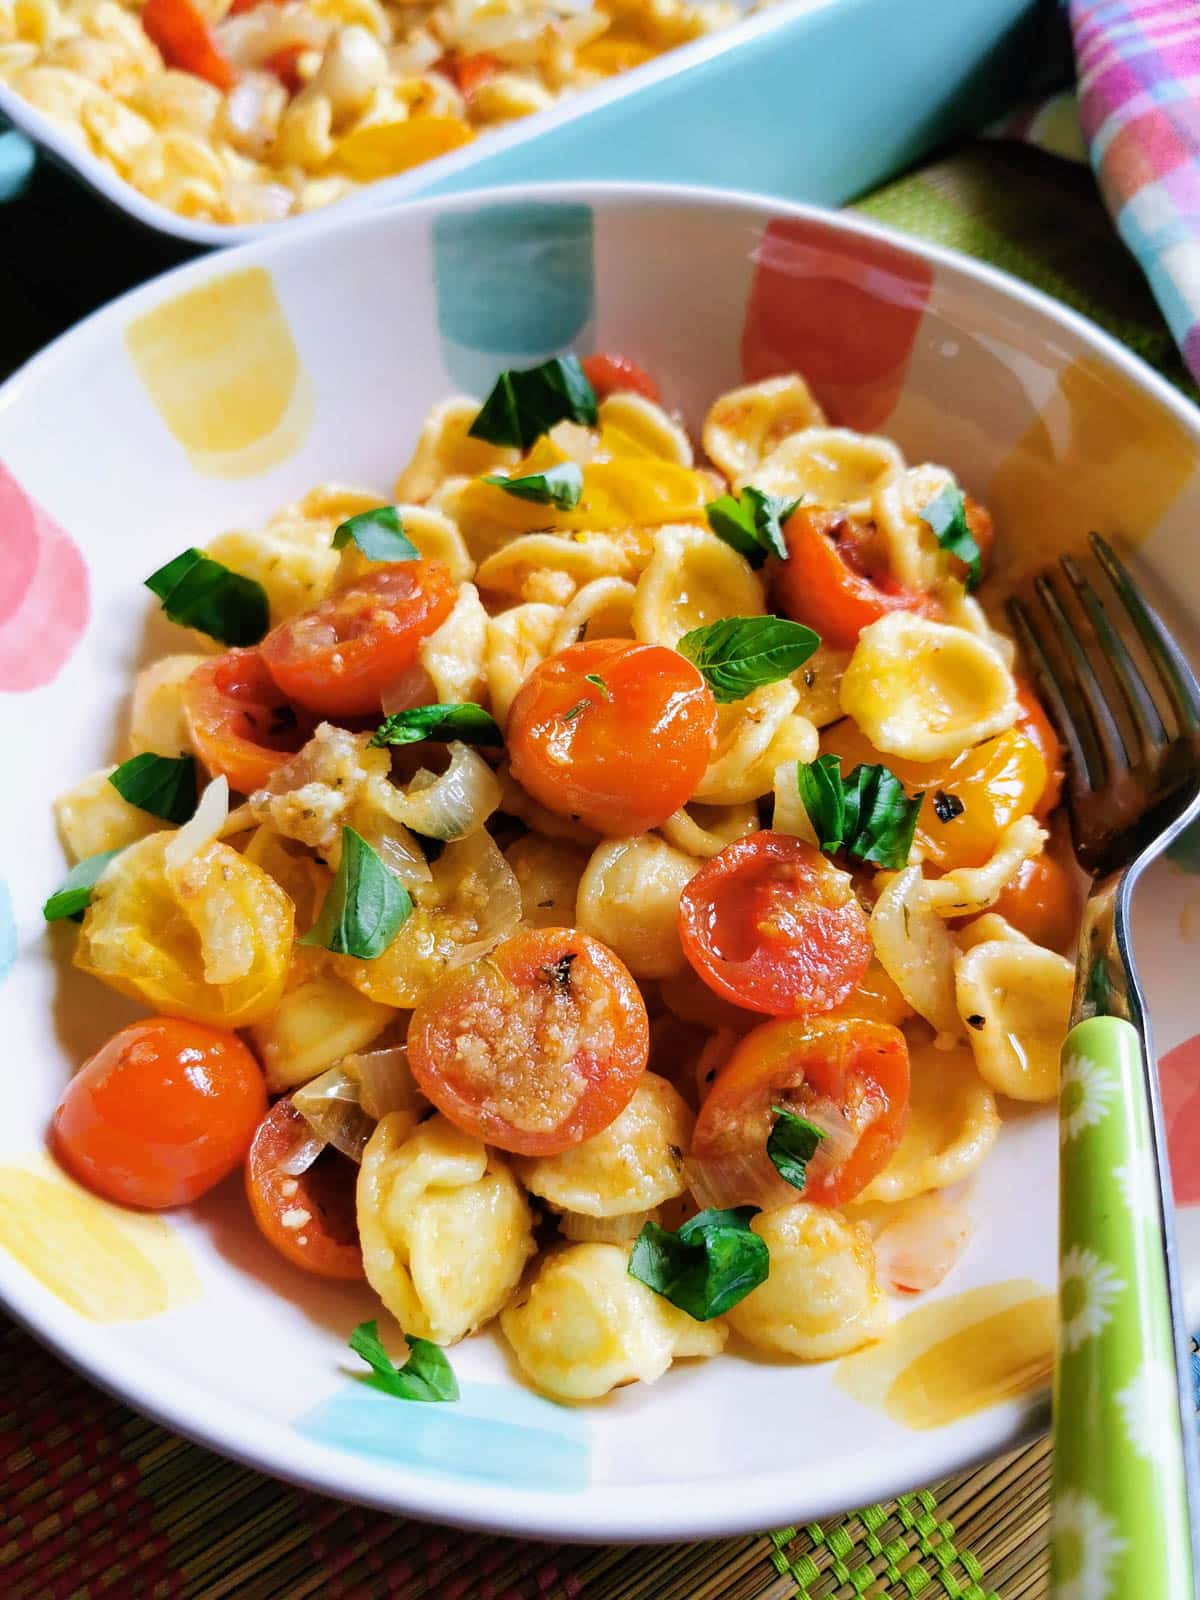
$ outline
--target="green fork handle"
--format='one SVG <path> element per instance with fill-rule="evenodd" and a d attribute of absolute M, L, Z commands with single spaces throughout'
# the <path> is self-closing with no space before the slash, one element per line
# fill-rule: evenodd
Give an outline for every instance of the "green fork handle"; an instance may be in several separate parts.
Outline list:
<path fill-rule="evenodd" d="M 1054 1389 L 1054 1594 L 1065 1600 L 1192 1600 L 1195 1593 L 1174 1335 L 1169 1305 L 1159 1190 L 1139 1035 L 1132 1023 L 1116 1017 L 1095 1017 L 1075 1025 L 1064 1044 L 1060 1115 L 1060 1330 Z"/>

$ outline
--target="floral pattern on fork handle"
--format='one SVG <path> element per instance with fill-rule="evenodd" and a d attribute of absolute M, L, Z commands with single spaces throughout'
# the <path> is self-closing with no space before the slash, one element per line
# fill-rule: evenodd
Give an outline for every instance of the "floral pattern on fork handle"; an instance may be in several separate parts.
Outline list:
<path fill-rule="evenodd" d="M 1099 1016 L 1077 1024 L 1064 1044 L 1060 1098 L 1060 1345 L 1055 1377 L 1055 1479 L 1054 1596 L 1061 1600 L 1193 1600 L 1193 1574 L 1177 1374 L 1168 1299 L 1159 1202 L 1139 1035 L 1129 1021 Z"/>

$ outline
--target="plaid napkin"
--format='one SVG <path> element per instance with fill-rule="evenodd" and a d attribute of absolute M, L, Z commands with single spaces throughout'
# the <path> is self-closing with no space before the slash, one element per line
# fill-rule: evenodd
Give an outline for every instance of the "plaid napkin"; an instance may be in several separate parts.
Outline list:
<path fill-rule="evenodd" d="M 1200 381 L 1200 3 L 1196 0 L 1069 0 L 1067 9 L 1075 55 L 1076 88 L 1015 112 L 991 131 L 994 135 L 1023 138 L 1064 157 L 1091 161 L 1107 205 L 1122 239 L 1140 263 L 1192 375 Z"/>

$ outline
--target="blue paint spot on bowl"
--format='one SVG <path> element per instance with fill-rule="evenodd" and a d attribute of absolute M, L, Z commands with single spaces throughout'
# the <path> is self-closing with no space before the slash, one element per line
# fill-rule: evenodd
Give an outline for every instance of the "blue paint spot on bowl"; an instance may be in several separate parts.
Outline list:
<path fill-rule="evenodd" d="M 11 898 L 4 882 L 0 879 L 0 983 L 4 979 L 15 960 L 17 947 L 16 928 L 12 912 Z"/>
<path fill-rule="evenodd" d="M 593 214 L 585 205 L 524 202 L 481 206 L 477 211 L 438 218 L 433 225 L 433 267 L 444 362 L 455 384 L 481 395 L 505 365 L 530 365 L 564 348 L 581 335 L 593 314 L 595 291 Z"/>
<path fill-rule="evenodd" d="M 580 1492 L 588 1484 L 590 1451 L 587 1421 L 581 1414 L 519 1389 L 498 1384 L 464 1383 L 458 1403 L 403 1403 L 353 1380 L 294 1423 L 304 1437 L 350 1452 L 458 1478 L 482 1479 L 558 1493 Z"/>

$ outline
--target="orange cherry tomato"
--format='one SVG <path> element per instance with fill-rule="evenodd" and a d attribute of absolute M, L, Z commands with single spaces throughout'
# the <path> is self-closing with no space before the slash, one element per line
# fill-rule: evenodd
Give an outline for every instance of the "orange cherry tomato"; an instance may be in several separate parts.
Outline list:
<path fill-rule="evenodd" d="M 223 92 L 230 90 L 236 82 L 237 74 L 234 67 L 221 51 L 201 11 L 189 0 L 147 0 L 141 12 L 141 21 L 147 35 L 160 51 L 168 67 L 178 68 L 203 78 Z"/>
<path fill-rule="evenodd" d="M 909 1090 L 909 1060 L 904 1035 L 894 1026 L 858 1019 L 777 1020 L 759 1026 L 740 1041 L 704 1099 L 694 1131 L 688 1179 L 702 1204 L 722 1208 L 752 1203 L 767 1208 L 791 1204 L 799 1199 L 826 1206 L 842 1205 L 855 1198 L 884 1167 L 898 1145 L 906 1124 Z M 807 1165 L 805 1187 L 798 1190 L 782 1178 L 767 1153 L 767 1140 L 777 1119 L 775 1107 L 812 1122 L 825 1134 Z"/>
<path fill-rule="evenodd" d="M 123 1205 L 160 1209 L 189 1203 L 205 1193 L 241 1164 L 268 1103 L 264 1081 L 255 1057 L 234 1033 L 173 1017 L 155 1017 L 124 1027 L 84 1064 L 66 1088 L 52 1119 L 51 1144 L 55 1155 L 68 1171 L 91 1190 Z"/>
<path fill-rule="evenodd" d="M 690 799 L 704 774 L 716 742 L 717 712 L 713 696 L 698 670 L 676 651 L 654 644 L 604 639 L 573 645 L 542 662 L 521 687 L 510 709 L 507 739 L 513 776 L 534 798 L 553 811 L 571 816 L 603 834 L 617 836 L 639 834 L 663 822 Z"/>
<path fill-rule="evenodd" d="M 276 768 L 301 748 L 313 732 L 313 720 L 307 713 L 294 709 L 268 672 L 257 649 L 235 649 L 201 663 L 188 678 L 183 691 L 184 710 L 195 749 L 212 776 L 225 776 L 233 789 L 246 795 L 265 785 Z"/>
<path fill-rule="evenodd" d="M 1002 833 L 1013 821 L 1033 811 L 1046 783 L 1046 767 L 1040 749 L 1015 727 L 962 753 L 948 762 L 919 763 L 879 754 L 851 720 L 847 718 L 822 732 L 822 751 L 841 756 L 844 777 L 857 765 L 883 763 L 893 771 L 910 793 L 925 792 L 914 837 L 930 864 L 942 870 L 980 866 L 990 858 Z M 943 823 L 935 806 L 938 793 L 962 804 L 962 810 Z"/>
<path fill-rule="evenodd" d="M 246 1164 L 246 1189 L 254 1219 L 264 1237 L 291 1263 L 324 1278 L 356 1281 L 365 1277 L 356 1218 L 356 1168 L 350 1160 L 328 1146 L 305 1171 L 292 1177 L 281 1165 L 303 1140 L 309 1129 L 287 1096 L 277 1101 L 257 1125 Z"/>
<path fill-rule="evenodd" d="M 1065 777 L 1064 749 L 1031 684 L 1018 677 L 1017 684 L 1020 710 L 1015 726 L 1038 747 L 1044 759 L 1047 775 L 1040 797 L 1033 809 L 1034 815 L 1042 821 L 1060 804 Z"/>
<path fill-rule="evenodd" d="M 576 930 L 526 928 L 517 932 L 480 961 L 446 975 L 414 1010 L 407 1038 L 409 1063 L 419 1088 L 450 1121 L 486 1143 L 523 1155 L 550 1155 L 568 1149 L 606 1128 L 630 1100 L 649 1057 L 649 1027 L 645 1005 L 635 980 L 607 945 Z"/>
<path fill-rule="evenodd" d="M 450 60 L 449 68 L 462 95 L 469 100 L 479 87 L 494 77 L 501 69 L 501 62 L 494 54 L 485 51 L 456 57 Z"/>
<path fill-rule="evenodd" d="M 1078 931 L 1079 897 L 1075 882 L 1065 868 L 1050 855 L 1045 853 L 1024 862 L 1014 878 L 1001 893 L 992 909 L 1036 943 L 1057 950 L 1064 950 L 1072 943 Z"/>
<path fill-rule="evenodd" d="M 598 398 L 602 400 L 615 393 L 625 392 L 638 394 L 657 404 L 660 399 L 659 389 L 654 379 L 640 366 L 628 358 L 613 353 L 597 353 L 583 359 L 582 367 Z"/>
<path fill-rule="evenodd" d="M 281 691 L 291 700 L 317 714 L 334 718 L 378 713 L 384 692 L 415 664 L 420 643 L 440 626 L 454 605 L 455 589 L 448 570 L 441 561 L 411 561 L 382 565 L 334 593 L 311 610 L 276 626 L 259 647 L 267 667 Z"/>
<path fill-rule="evenodd" d="M 861 630 L 887 613 L 903 609 L 930 615 L 937 609 L 931 597 L 902 588 L 887 572 L 884 555 L 873 525 L 835 511 L 800 505 L 783 527 L 789 558 L 775 566 L 773 585 L 777 604 L 787 615 L 814 628 L 826 642 L 841 648 L 853 648 Z"/>
<path fill-rule="evenodd" d="M 303 80 L 300 75 L 298 63 L 300 58 L 310 47 L 306 45 L 293 43 L 282 47 L 264 59 L 262 63 L 263 69 L 277 77 L 291 96 L 295 95 L 303 86 Z M 252 0 L 252 4 L 266 3 L 266 0 Z M 249 5 L 242 9 L 250 9 Z"/>
<path fill-rule="evenodd" d="M 680 900 L 680 932 L 685 956 L 712 991 L 737 1005 L 776 1016 L 807 1016 L 828 1010 L 844 1001 L 863 979 L 873 953 L 866 917 L 848 878 L 813 847 L 796 837 L 764 830 L 734 842 L 708 861 L 684 888 Z"/>

